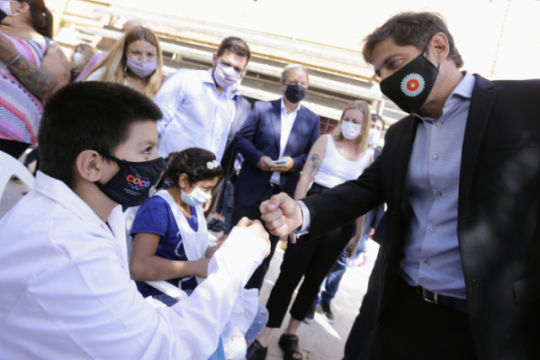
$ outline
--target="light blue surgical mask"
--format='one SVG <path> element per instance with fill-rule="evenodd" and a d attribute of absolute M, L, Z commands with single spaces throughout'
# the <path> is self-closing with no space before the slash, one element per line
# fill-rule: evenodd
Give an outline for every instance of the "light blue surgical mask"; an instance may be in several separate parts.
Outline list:
<path fill-rule="evenodd" d="M 212 196 L 203 192 L 200 188 L 196 187 L 195 187 L 193 191 L 189 194 L 186 194 L 182 188 L 181 195 L 181 200 L 185 203 L 189 205 L 194 207 L 202 205 L 212 198 Z"/>

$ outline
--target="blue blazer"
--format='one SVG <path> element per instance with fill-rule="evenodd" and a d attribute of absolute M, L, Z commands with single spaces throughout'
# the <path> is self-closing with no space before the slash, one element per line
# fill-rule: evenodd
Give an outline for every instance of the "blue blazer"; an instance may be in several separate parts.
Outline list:
<path fill-rule="evenodd" d="M 235 188 L 235 199 L 245 206 L 251 206 L 259 199 L 268 184 L 273 173 L 259 169 L 257 165 L 261 157 L 268 156 L 274 160 L 279 159 L 281 132 L 281 99 L 269 102 L 256 102 L 245 123 L 236 136 L 235 143 L 237 150 L 245 158 Z M 286 193 L 293 197 L 302 170 L 311 148 L 320 135 L 320 118 L 306 107 L 301 106 L 292 128 L 283 156 L 290 156 L 294 162 L 293 170 L 281 174 L 281 191 Z"/>

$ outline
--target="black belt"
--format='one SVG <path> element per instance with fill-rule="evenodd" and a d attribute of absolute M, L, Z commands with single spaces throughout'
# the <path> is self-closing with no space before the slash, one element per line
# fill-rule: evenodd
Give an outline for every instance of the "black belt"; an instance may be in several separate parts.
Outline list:
<path fill-rule="evenodd" d="M 416 289 L 418 295 L 424 300 L 431 303 L 451 308 L 457 311 L 468 314 L 468 309 L 466 300 L 442 295 L 434 293 L 420 286 L 417 286 Z"/>
<path fill-rule="evenodd" d="M 270 182 L 270 187 L 273 188 L 277 188 L 279 190 L 280 187 L 281 186 L 274 183 Z"/>
<path fill-rule="evenodd" d="M 317 194 L 331 189 L 329 188 L 314 182 L 311 187 L 307 194 L 308 196 L 311 195 Z"/>

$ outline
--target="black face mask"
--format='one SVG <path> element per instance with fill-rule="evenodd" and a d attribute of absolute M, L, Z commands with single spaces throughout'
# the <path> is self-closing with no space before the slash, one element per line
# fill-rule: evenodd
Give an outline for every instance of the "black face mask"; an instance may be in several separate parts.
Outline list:
<path fill-rule="evenodd" d="M 413 113 L 417 112 L 427 99 L 436 81 L 440 65 L 437 67 L 426 58 L 424 57 L 425 47 L 421 54 L 390 76 L 380 82 L 380 88 L 383 94 L 386 96 L 400 108 L 407 113 Z"/>
<path fill-rule="evenodd" d="M 298 103 L 302 100 L 304 99 L 306 93 L 306 89 L 303 87 L 299 85 L 287 85 L 287 87 L 285 93 L 285 97 L 292 103 Z"/>
<path fill-rule="evenodd" d="M 95 181 L 96 186 L 108 197 L 115 202 L 126 207 L 131 207 L 140 205 L 147 201 L 153 194 L 156 186 L 162 175 L 166 167 L 166 161 L 162 158 L 158 158 L 150 161 L 138 162 L 130 162 L 125 160 L 121 160 L 113 156 L 99 152 L 103 156 L 116 161 L 121 168 L 105 185 Z"/>

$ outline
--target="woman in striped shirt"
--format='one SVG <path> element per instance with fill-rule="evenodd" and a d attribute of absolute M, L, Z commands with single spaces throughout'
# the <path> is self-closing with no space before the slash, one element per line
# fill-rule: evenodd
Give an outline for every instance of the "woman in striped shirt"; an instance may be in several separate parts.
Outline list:
<path fill-rule="evenodd" d="M 52 41 L 52 27 L 53 21 L 51 12 L 46 8 L 43 0 L 0 0 L 0 7 L 8 16 L 0 23 L 0 150 L 18 158 L 30 145 L 35 145 L 37 133 L 42 113 L 42 104 L 57 90 L 68 83 L 70 75 L 69 64 L 60 46 Z"/>

